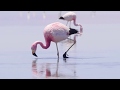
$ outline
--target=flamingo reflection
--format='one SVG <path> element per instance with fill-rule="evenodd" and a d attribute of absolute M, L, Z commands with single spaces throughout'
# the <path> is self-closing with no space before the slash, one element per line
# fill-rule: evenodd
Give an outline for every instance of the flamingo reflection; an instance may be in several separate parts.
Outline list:
<path fill-rule="evenodd" d="M 45 64 L 41 64 L 41 67 L 38 67 L 37 62 L 36 64 L 37 60 L 34 60 L 32 63 L 32 70 L 34 77 L 39 78 L 45 76 L 46 76 L 46 78 L 51 76 L 51 72 L 49 68 L 49 64 L 43 65 Z M 46 66 L 46 67 L 45 68 L 45 66 Z"/>
<path fill-rule="evenodd" d="M 37 60 L 33 60 L 32 65 L 32 70 L 34 77 L 34 79 L 57 79 L 61 78 L 70 77 L 69 75 L 66 75 L 61 72 L 60 72 L 59 68 L 60 70 L 59 66 L 59 62 L 57 60 L 57 65 L 56 63 L 54 67 L 54 64 L 47 63 L 43 64 L 37 64 Z M 74 78 L 76 73 L 74 69 Z"/>
<path fill-rule="evenodd" d="M 57 62 L 57 66 L 56 73 L 55 74 L 51 74 L 50 65 L 49 63 L 37 65 L 37 60 L 34 60 L 32 63 L 32 69 L 33 75 L 37 78 L 43 78 L 56 77 L 58 76 L 58 64 Z"/>

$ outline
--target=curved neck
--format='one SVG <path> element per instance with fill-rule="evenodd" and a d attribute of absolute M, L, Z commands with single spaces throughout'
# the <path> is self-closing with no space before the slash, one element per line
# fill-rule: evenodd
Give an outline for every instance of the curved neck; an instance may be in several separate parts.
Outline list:
<path fill-rule="evenodd" d="M 75 26 L 78 26 L 83 27 L 81 25 L 76 23 L 76 19 L 74 19 L 73 22 Z"/>
<path fill-rule="evenodd" d="M 76 23 L 76 19 L 74 19 L 73 22 L 75 26 L 80 26 L 80 32 L 83 33 L 83 30 L 82 25 Z"/>
<path fill-rule="evenodd" d="M 50 47 L 51 42 L 52 41 L 48 40 L 47 39 L 46 44 L 45 46 L 42 42 L 38 41 L 36 43 L 36 48 L 38 44 L 44 49 L 46 49 Z"/>

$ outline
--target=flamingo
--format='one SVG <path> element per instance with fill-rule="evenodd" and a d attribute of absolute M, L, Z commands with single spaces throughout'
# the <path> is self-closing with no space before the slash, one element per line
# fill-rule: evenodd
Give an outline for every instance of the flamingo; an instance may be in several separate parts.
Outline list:
<path fill-rule="evenodd" d="M 91 15 L 93 19 L 94 18 L 96 14 L 96 11 L 91 11 Z"/>
<path fill-rule="evenodd" d="M 32 44 L 31 48 L 32 52 L 32 55 L 36 56 L 34 57 L 38 57 L 36 54 L 37 47 L 38 43 L 43 49 L 48 49 L 50 47 L 51 41 L 55 43 L 56 43 L 57 53 L 58 59 L 59 61 L 59 52 L 58 48 L 57 43 L 66 39 L 70 39 L 68 37 L 73 34 L 81 34 L 80 33 L 78 30 L 71 28 L 69 28 L 65 25 L 59 22 L 55 22 L 53 23 L 52 23 L 48 25 L 45 27 L 43 33 L 44 31 L 44 36 L 46 44 L 45 46 L 42 42 L 38 41 L 36 41 Z M 77 38 L 75 37 L 78 35 L 74 36 L 74 42 L 72 46 L 71 44 L 71 47 L 63 54 L 63 58 L 70 58 L 66 56 L 67 53 L 70 49 L 76 42 L 75 38 Z"/>
<path fill-rule="evenodd" d="M 46 16 L 45 11 L 43 11 L 43 17 L 45 20 Z M 28 17 L 30 12 L 31 11 L 28 11 Z"/>
<path fill-rule="evenodd" d="M 80 26 L 80 33 L 83 33 L 83 30 L 82 25 L 76 23 L 76 14 L 73 12 L 69 12 L 65 14 L 64 15 L 59 17 L 60 20 L 66 20 L 67 21 L 66 25 L 67 27 L 68 22 L 70 22 L 69 27 L 71 27 L 71 22 L 72 20 L 75 26 Z M 60 14 L 61 16 L 61 11 Z"/>

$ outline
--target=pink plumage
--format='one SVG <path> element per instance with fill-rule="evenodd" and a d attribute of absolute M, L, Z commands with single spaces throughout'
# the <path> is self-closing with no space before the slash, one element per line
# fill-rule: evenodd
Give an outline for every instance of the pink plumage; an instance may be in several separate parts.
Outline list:
<path fill-rule="evenodd" d="M 71 25 L 71 23 L 72 20 L 75 26 L 80 26 L 80 33 L 83 33 L 83 30 L 82 25 L 76 23 L 76 17 L 77 17 L 75 13 L 73 12 L 69 12 L 65 14 L 58 19 L 66 20 L 67 22 L 66 26 L 67 25 L 69 21 Z M 69 25 L 70 28 L 72 26 L 70 25 Z"/>
<path fill-rule="evenodd" d="M 58 59 L 59 57 L 59 53 L 57 43 L 68 38 L 70 35 L 80 33 L 75 29 L 69 28 L 65 25 L 59 22 L 54 22 L 56 23 L 52 23 L 48 25 L 45 27 L 43 32 L 46 44 L 45 46 L 42 42 L 38 41 L 36 41 L 32 44 L 31 48 L 32 50 L 32 54 L 37 57 L 36 53 L 35 53 L 37 49 L 37 45 L 39 44 L 43 49 L 46 49 L 50 47 L 51 41 L 56 43 L 57 51 Z M 66 58 L 68 58 L 66 56 L 66 52 L 63 57 Z"/>
<path fill-rule="evenodd" d="M 62 16 L 65 20 L 70 21 L 74 20 L 75 18 L 76 20 L 76 14 L 73 12 L 69 12 L 67 13 Z"/>
<path fill-rule="evenodd" d="M 56 43 L 61 41 L 64 40 L 69 37 L 69 28 L 63 24 L 58 22 L 57 22 L 50 24 L 45 27 L 44 32 L 44 37 L 47 38 L 51 39 L 51 41 L 56 42 Z"/>

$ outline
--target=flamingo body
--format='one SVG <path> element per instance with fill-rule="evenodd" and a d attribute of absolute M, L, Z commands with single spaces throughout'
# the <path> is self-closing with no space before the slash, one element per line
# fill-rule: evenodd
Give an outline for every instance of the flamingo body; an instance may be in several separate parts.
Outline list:
<path fill-rule="evenodd" d="M 61 41 L 64 40 L 69 37 L 69 28 L 65 25 L 61 23 L 57 22 L 50 24 L 45 27 L 44 32 L 44 37 L 50 39 L 52 39 L 50 40 L 56 43 Z"/>
<path fill-rule="evenodd" d="M 69 12 L 67 13 L 62 16 L 64 19 L 64 20 L 68 21 L 72 21 L 72 20 L 76 19 L 76 14 L 73 12 Z"/>

